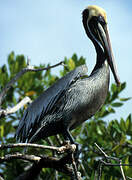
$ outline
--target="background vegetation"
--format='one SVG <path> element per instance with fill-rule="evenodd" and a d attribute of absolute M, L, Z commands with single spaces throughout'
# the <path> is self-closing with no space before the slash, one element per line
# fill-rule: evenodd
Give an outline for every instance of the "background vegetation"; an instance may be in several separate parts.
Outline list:
<path fill-rule="evenodd" d="M 126 83 L 122 83 L 120 87 L 116 87 L 116 85 L 112 84 L 105 103 L 101 110 L 95 114 L 96 115 L 87 121 L 82 125 L 76 129 L 72 131 L 72 133 L 77 142 L 82 145 L 82 152 L 80 156 L 80 161 L 79 170 L 83 178 L 93 180 L 98 176 L 98 169 L 100 161 L 102 155 L 95 146 L 94 143 L 97 143 L 103 150 L 107 155 L 111 156 L 116 157 L 122 160 L 122 163 L 132 165 L 132 119 L 130 113 L 126 119 L 123 118 L 119 119 L 110 119 L 110 114 L 115 114 L 117 108 L 121 107 L 125 102 L 131 98 L 124 97 L 120 97 L 120 93 L 126 88 Z M 85 58 L 81 57 L 79 59 L 75 53 L 70 59 L 65 58 L 64 60 L 67 67 L 63 66 L 57 76 L 54 72 L 54 69 L 45 71 L 33 72 L 28 72 L 21 77 L 8 92 L 2 105 L 2 109 L 10 108 L 17 104 L 21 100 L 26 96 L 28 96 L 33 100 L 37 98 L 43 91 L 54 83 L 58 79 L 63 76 L 68 72 L 72 70 L 76 67 L 81 65 L 85 63 Z M 1 117 L 0 122 L 0 143 L 16 143 L 14 136 L 18 123 L 22 116 L 23 112 L 27 105 L 26 105 L 14 114 L 5 117 Z M 22 68 L 26 67 L 25 57 L 22 55 L 15 56 L 13 52 L 8 56 L 8 65 L 3 65 L 0 69 L 0 92 L 4 87 Z M 5 162 L 0 164 L 0 172 L 1 176 L 8 180 L 13 180 L 27 169 L 25 168 L 31 164 L 31 163 L 20 160 L 12 160 L 11 162 Z M 101 180 L 118 180 L 122 178 L 122 175 L 119 166 L 103 166 L 102 171 Z M 43 168 L 40 174 L 40 179 L 55 179 L 55 169 Z M 23 148 L 16 148 L 14 149 L 10 149 L 0 150 L 0 156 L 8 154 L 12 154 L 15 152 L 23 152 Z M 41 154 L 45 153 L 49 156 L 53 155 L 48 151 L 36 150 L 29 148 L 27 153 L 37 154 Z M 124 166 L 123 168 L 125 175 L 132 178 L 132 166 Z M 49 137 L 54 146 L 59 146 L 58 142 L 55 137 Z M 62 173 L 58 173 L 58 179 L 71 179 Z M 46 145 L 48 145 L 48 141 L 41 140 L 39 143 Z M 119 162 L 112 160 L 111 163 L 114 164 L 119 164 Z M 48 66 L 43 64 L 39 66 L 41 67 Z M 63 140 L 61 136 L 59 137 Z"/>

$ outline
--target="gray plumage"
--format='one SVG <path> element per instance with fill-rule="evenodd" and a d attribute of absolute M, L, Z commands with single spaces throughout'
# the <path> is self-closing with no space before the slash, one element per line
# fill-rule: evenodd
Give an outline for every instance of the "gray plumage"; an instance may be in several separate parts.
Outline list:
<path fill-rule="evenodd" d="M 88 77 L 82 78 L 86 73 L 87 69 L 86 65 L 83 65 L 75 69 L 59 80 L 52 86 L 49 88 L 32 103 L 25 111 L 23 117 L 20 122 L 17 130 L 16 135 L 18 139 L 23 142 L 27 141 L 30 142 L 34 142 L 42 138 L 42 139 L 52 135 L 63 133 L 65 129 L 73 129 L 92 116 L 102 105 L 105 101 L 108 89 L 109 75 L 109 70 L 108 66 L 106 62 L 102 67 Z"/>
<path fill-rule="evenodd" d="M 20 139 L 20 141 L 25 142 L 27 139 L 29 142 L 29 136 L 31 139 L 31 136 L 44 122 L 47 123 L 51 121 L 50 118 L 48 121 L 47 117 L 51 118 L 51 116 L 55 117 L 57 112 L 54 112 L 55 110 L 53 109 L 57 108 L 57 103 L 59 102 L 60 98 L 64 96 L 65 93 L 71 85 L 81 77 L 86 74 L 87 70 L 87 69 L 86 65 L 83 65 L 68 73 L 67 75 L 60 79 L 54 84 L 49 88 L 41 95 L 26 109 L 22 118 L 17 129 L 16 134 L 17 139 Z"/>

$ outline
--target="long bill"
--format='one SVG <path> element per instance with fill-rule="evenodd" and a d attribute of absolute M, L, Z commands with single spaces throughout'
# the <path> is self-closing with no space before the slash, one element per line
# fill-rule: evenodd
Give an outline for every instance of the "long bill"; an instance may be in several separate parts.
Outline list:
<path fill-rule="evenodd" d="M 109 36 L 108 30 L 106 24 L 103 28 L 102 26 L 99 22 L 98 24 L 98 29 L 101 37 L 101 41 L 103 41 L 103 43 L 105 50 L 107 54 L 107 57 L 108 63 L 112 71 L 115 81 L 118 87 L 120 85 L 120 81 L 117 71 L 116 65 L 112 51 L 112 49 Z"/>

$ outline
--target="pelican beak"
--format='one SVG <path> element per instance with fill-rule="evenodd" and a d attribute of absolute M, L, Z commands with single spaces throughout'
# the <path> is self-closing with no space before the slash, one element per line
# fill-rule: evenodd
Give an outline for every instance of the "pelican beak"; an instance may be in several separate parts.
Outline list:
<path fill-rule="evenodd" d="M 120 84 L 120 80 L 118 75 L 116 66 L 114 58 L 112 51 L 112 49 L 111 45 L 108 31 L 107 26 L 107 25 L 102 26 L 99 22 L 98 24 L 98 28 L 101 40 L 101 44 L 103 45 L 106 53 L 108 63 L 112 71 L 115 81 L 118 87 Z"/>

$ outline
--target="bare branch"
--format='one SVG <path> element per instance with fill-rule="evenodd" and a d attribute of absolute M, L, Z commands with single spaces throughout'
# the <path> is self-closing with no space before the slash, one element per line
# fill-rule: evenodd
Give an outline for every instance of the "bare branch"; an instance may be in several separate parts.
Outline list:
<path fill-rule="evenodd" d="M 68 175 L 72 176 L 73 171 L 70 167 L 65 164 L 72 161 L 69 159 L 71 158 L 70 154 L 68 154 L 64 157 L 59 159 L 59 158 L 43 156 L 42 157 L 33 155 L 27 155 L 19 153 L 15 153 L 17 154 L 10 154 L 3 156 L 5 157 L 0 157 L 0 161 L 1 163 L 5 161 L 9 161 L 13 159 L 20 159 L 29 161 L 34 163 L 29 170 L 28 170 L 22 174 L 18 177 L 15 179 L 19 180 L 17 179 L 25 180 L 29 178 L 34 179 L 38 176 L 42 168 L 52 168 L 56 169 L 56 170 L 67 174 Z"/>
<path fill-rule="evenodd" d="M 109 156 L 97 145 L 99 144 L 94 143 L 96 147 L 100 150 L 103 155 L 107 158 Z"/>
<path fill-rule="evenodd" d="M 39 162 L 41 158 L 39 156 L 31 155 L 24 154 L 18 153 L 14 154 L 9 154 L 2 157 L 0 157 L 0 163 L 7 161 L 9 161 L 13 159 L 20 159 L 27 160 L 33 162 Z"/>
<path fill-rule="evenodd" d="M 54 65 L 42 68 L 39 68 L 37 69 L 33 66 L 28 65 L 26 68 L 24 68 L 14 76 L 15 77 L 11 79 L 7 84 L 0 94 L 0 105 L 1 105 L 5 96 L 7 92 L 13 85 L 21 76 L 27 72 L 34 72 L 46 70 L 56 67 L 60 65 L 62 65 L 65 63 L 62 61 Z"/>
<path fill-rule="evenodd" d="M 4 177 L 3 179 L 1 172 L 0 174 L 0 180 L 4 180 Z"/>
<path fill-rule="evenodd" d="M 7 108 L 6 110 L 2 109 L 0 111 L 0 118 L 2 115 L 2 117 L 16 112 L 17 111 L 26 104 L 29 103 L 31 103 L 32 102 L 30 98 L 29 97 L 25 97 L 24 99 L 20 101 L 17 105 L 12 108 Z"/>
<path fill-rule="evenodd" d="M 132 180 L 132 178 L 127 176 L 127 178 L 128 180 Z"/>
<path fill-rule="evenodd" d="M 121 160 L 120 162 L 120 169 L 122 174 L 123 180 L 126 180 L 125 173 L 124 175 L 123 167 L 121 163 Z"/>
<path fill-rule="evenodd" d="M 97 148 L 99 149 L 106 159 L 112 159 L 116 161 L 120 162 L 120 160 L 118 158 L 109 156 L 99 147 L 96 143 L 94 143 Z"/>
<path fill-rule="evenodd" d="M 31 178 L 32 180 L 36 178 L 39 174 L 42 168 L 53 168 L 58 171 L 62 172 L 72 177 L 73 175 L 73 169 L 68 166 L 67 164 L 70 164 L 72 162 L 71 158 L 71 154 L 69 153 L 63 157 L 61 158 L 52 157 L 44 156 L 40 156 L 30 155 L 18 153 L 14 154 L 10 154 L 3 156 L 5 157 L 0 157 L 0 163 L 4 162 L 5 161 L 10 161 L 14 159 L 19 159 L 26 160 L 32 162 L 34 162 L 30 169 L 29 169 L 25 172 L 16 178 L 18 180 L 27 180 Z"/>
<path fill-rule="evenodd" d="M 80 172 L 77 171 L 77 167 L 74 156 L 74 153 L 71 154 L 72 161 L 72 165 L 74 173 L 74 179 L 79 180 L 81 180 L 81 176 Z"/>
<path fill-rule="evenodd" d="M 19 153 L 13 154 L 9 154 L 2 157 L 0 157 L 0 163 L 14 159 L 20 159 L 29 161 L 34 163 L 30 169 L 25 172 L 19 177 L 18 176 L 17 180 L 22 179 L 28 179 L 33 173 L 34 175 L 32 179 L 33 179 L 39 174 L 42 168 L 53 168 L 58 171 L 62 172 L 72 177 L 74 176 L 73 173 L 74 172 L 78 173 L 77 171 L 76 165 L 74 160 L 71 155 L 72 154 L 75 152 L 76 146 L 77 145 L 71 144 L 73 145 L 67 144 L 64 146 L 59 147 L 40 145 L 36 144 L 24 143 L 20 143 L 16 144 L 6 144 L 0 145 L 0 148 L 1 150 L 6 148 L 25 147 L 30 147 L 43 149 L 47 149 L 55 151 L 61 153 L 63 153 L 68 152 L 66 153 L 68 154 L 63 157 L 59 158 L 55 157 L 42 156 L 23 154 Z M 73 168 L 71 168 L 66 164 L 72 164 L 74 163 Z M 80 177 L 79 176 L 77 173 L 76 177 Z"/>
<path fill-rule="evenodd" d="M 114 164 L 106 162 L 102 160 L 99 161 L 104 164 L 106 166 L 132 166 L 132 164 Z"/>
<path fill-rule="evenodd" d="M 102 164 L 103 163 L 99 162 L 98 171 L 98 180 L 101 180 L 102 170 Z"/>
<path fill-rule="evenodd" d="M 115 160 L 119 162 L 118 166 L 120 166 L 121 172 L 123 179 L 124 180 L 126 180 L 125 173 L 124 175 L 123 166 L 122 168 L 123 164 L 121 164 L 121 160 L 117 158 L 109 156 L 95 143 L 94 143 L 97 148 L 99 149 L 106 159 L 111 159 Z M 102 162 L 103 162 L 103 164 L 111 166 L 117 166 L 114 164 L 108 163 L 103 161 L 104 160 L 99 160 Z"/>
<path fill-rule="evenodd" d="M 73 145 L 67 144 L 64 146 L 59 147 L 51 146 L 41 145 L 37 144 L 25 143 L 18 143 L 16 144 L 4 144 L 0 145 L 0 149 L 12 148 L 19 147 L 30 147 L 44 149 L 53 150 L 60 153 L 63 153 L 69 150 L 72 152 L 74 152 L 76 147 L 76 145 L 72 144 Z"/>
<path fill-rule="evenodd" d="M 87 172 L 82 162 L 80 162 L 80 166 L 84 173 L 86 178 L 89 179 Z"/>

